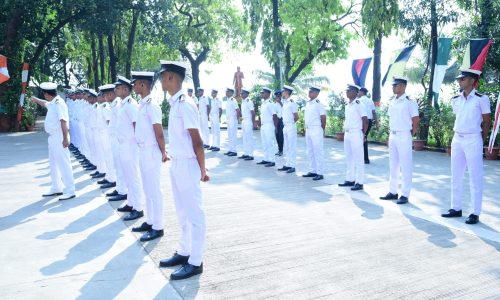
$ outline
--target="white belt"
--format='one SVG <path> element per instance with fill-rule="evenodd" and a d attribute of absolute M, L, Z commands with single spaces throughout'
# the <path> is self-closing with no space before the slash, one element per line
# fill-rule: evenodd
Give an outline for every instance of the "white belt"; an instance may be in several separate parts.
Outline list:
<path fill-rule="evenodd" d="M 137 142 L 138 147 L 141 148 L 156 146 L 158 146 L 158 144 L 156 143 L 143 143 Z"/>
<path fill-rule="evenodd" d="M 463 133 L 455 132 L 455 134 L 462 138 L 468 136 L 480 135 L 481 133 L 482 132 L 474 133 Z"/>
<path fill-rule="evenodd" d="M 353 133 L 362 131 L 362 129 L 345 129 L 345 132 L 348 133 Z"/>
<path fill-rule="evenodd" d="M 305 125 L 306 129 L 312 128 L 321 127 L 321 125 L 306 125 L 306 127 Z"/>
<path fill-rule="evenodd" d="M 119 143 L 131 142 L 135 142 L 135 138 L 132 137 L 128 138 L 123 138 L 117 137 Z"/>
<path fill-rule="evenodd" d="M 398 135 L 396 134 L 409 133 L 411 134 L 411 130 L 399 131 L 391 131 L 393 130 L 389 131 L 393 134 Z"/>

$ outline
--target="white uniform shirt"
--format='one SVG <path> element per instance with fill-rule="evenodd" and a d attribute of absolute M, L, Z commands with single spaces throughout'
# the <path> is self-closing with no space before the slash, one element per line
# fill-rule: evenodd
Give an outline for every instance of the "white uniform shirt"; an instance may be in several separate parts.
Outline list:
<path fill-rule="evenodd" d="M 390 127 L 390 131 L 412 131 L 412 118 L 419 115 L 417 102 L 408 98 L 404 93 L 401 97 L 390 100 L 388 111 Z"/>
<path fill-rule="evenodd" d="M 282 118 L 283 108 L 282 104 L 281 104 L 276 101 L 274 103 L 276 107 L 277 115 L 278 118 Z"/>
<path fill-rule="evenodd" d="M 45 106 L 48 110 L 45 118 L 44 127 L 45 131 L 50 134 L 62 133 L 61 122 L 59 121 L 63 120 L 66 121 L 68 126 L 69 119 L 69 115 L 67 106 L 63 99 L 58 96 L 56 96 L 52 101 L 46 102 Z"/>
<path fill-rule="evenodd" d="M 232 97 L 230 98 L 228 98 L 226 105 L 226 116 L 227 120 L 231 120 L 235 122 L 237 122 L 238 117 L 237 116 L 237 111 L 239 108 L 238 102 Z"/>
<path fill-rule="evenodd" d="M 326 115 L 326 111 L 325 108 L 321 102 L 317 99 L 312 99 L 307 102 L 305 108 L 304 120 L 305 122 L 306 128 L 309 127 L 321 126 L 321 117 L 322 115 Z"/>
<path fill-rule="evenodd" d="M 100 124 L 98 122 L 98 113 L 97 109 L 99 104 L 96 102 L 90 106 L 89 113 L 89 124 L 90 128 L 94 129 L 98 129 Z"/>
<path fill-rule="evenodd" d="M 169 100 L 170 107 L 169 116 L 168 132 L 169 144 L 169 153 L 173 159 L 188 158 L 196 158 L 191 137 L 189 133 L 188 129 L 200 129 L 198 112 L 195 102 L 181 90 L 174 95 Z"/>
<path fill-rule="evenodd" d="M 252 111 L 254 111 L 254 104 L 252 100 L 249 100 L 251 99 L 247 97 L 247 98 L 242 100 L 242 109 L 241 107 L 242 113 L 242 119 L 246 121 L 248 120 L 251 121 L 252 119 Z"/>
<path fill-rule="evenodd" d="M 208 111 L 209 101 L 207 97 L 203 96 L 202 95 L 199 99 L 198 105 L 199 107 L 199 111 L 200 115 L 207 116 Z"/>
<path fill-rule="evenodd" d="M 101 104 L 98 104 L 97 109 L 97 123 L 98 123 L 97 127 L 102 130 L 107 129 L 108 123 L 109 119 L 110 121 L 111 112 L 109 104 L 105 102 Z"/>
<path fill-rule="evenodd" d="M 212 98 L 210 102 L 211 107 L 210 116 L 214 117 L 219 118 L 219 109 L 223 108 L 222 107 L 222 103 L 220 99 L 218 98 Z"/>
<path fill-rule="evenodd" d="M 262 101 L 261 109 L 260 114 L 262 124 L 267 124 L 269 123 L 274 124 L 274 122 L 273 115 L 277 115 L 277 111 L 275 103 L 273 102 L 269 99 Z"/>
<path fill-rule="evenodd" d="M 136 101 L 129 96 L 122 101 L 118 115 L 117 129 L 116 133 L 119 140 L 121 141 L 130 140 L 134 140 L 135 136 L 133 123 L 137 121 L 138 105 Z"/>
<path fill-rule="evenodd" d="M 345 111 L 344 130 L 362 130 L 362 117 L 366 117 L 366 110 L 364 104 L 358 99 L 352 101 L 345 106 Z"/>
<path fill-rule="evenodd" d="M 452 100 L 452 106 L 453 112 L 456 116 L 454 127 L 455 132 L 464 134 L 471 133 L 478 133 L 482 132 L 481 124 L 482 122 L 482 115 L 491 113 L 490 105 L 490 101 L 488 97 L 477 93 L 477 92 L 474 88 L 469 95 L 465 99 L 463 92 L 459 95 L 454 97 Z"/>
<path fill-rule="evenodd" d="M 282 116 L 283 114 L 283 123 L 286 124 L 291 124 L 295 123 L 294 114 L 299 112 L 298 111 L 298 105 L 289 98 L 290 99 L 283 100 L 284 104 L 283 105 Z"/>
<path fill-rule="evenodd" d="M 195 96 L 190 97 L 193 99 L 194 103 L 198 105 L 199 103 L 199 99 Z"/>
<path fill-rule="evenodd" d="M 144 98 L 140 100 L 136 126 L 135 129 L 135 135 L 137 142 L 140 146 L 144 145 L 145 146 L 158 145 L 156 137 L 153 126 L 155 124 L 162 124 L 162 114 L 161 107 L 157 104 L 151 99 L 150 94 Z"/>
<path fill-rule="evenodd" d="M 118 116 L 121 104 L 121 98 L 117 97 L 110 103 L 111 113 L 111 117 L 109 121 L 108 128 L 110 134 L 115 135 L 116 135 L 117 128 Z"/>
<path fill-rule="evenodd" d="M 373 111 L 376 109 L 373 101 L 365 95 L 357 99 L 364 105 L 366 111 L 366 115 L 369 120 L 372 120 L 373 116 Z"/>

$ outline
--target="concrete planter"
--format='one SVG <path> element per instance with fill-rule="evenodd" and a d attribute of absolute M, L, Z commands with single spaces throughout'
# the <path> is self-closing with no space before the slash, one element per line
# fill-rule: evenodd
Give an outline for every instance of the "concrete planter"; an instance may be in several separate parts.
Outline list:
<path fill-rule="evenodd" d="M 344 132 L 337 132 L 335 135 L 337 140 L 340 141 L 344 141 Z"/>
<path fill-rule="evenodd" d="M 426 141 L 424 140 L 420 140 L 416 139 L 418 140 L 413 140 L 413 149 L 416 151 L 423 151 L 424 149 L 424 148 Z"/>
<path fill-rule="evenodd" d="M 485 155 L 486 160 L 495 160 L 499 157 L 498 156 L 500 149 L 499 147 L 493 147 L 492 152 L 491 154 L 488 150 L 488 147 L 484 147 Z"/>

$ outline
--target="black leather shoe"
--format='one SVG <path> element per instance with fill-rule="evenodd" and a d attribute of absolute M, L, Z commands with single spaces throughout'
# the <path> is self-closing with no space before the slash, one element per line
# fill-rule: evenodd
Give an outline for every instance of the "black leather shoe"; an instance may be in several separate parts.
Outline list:
<path fill-rule="evenodd" d="M 134 209 L 130 212 L 130 214 L 124 217 L 123 220 L 125 221 L 129 221 L 137 219 L 143 217 L 144 215 L 143 211 L 138 211 Z"/>
<path fill-rule="evenodd" d="M 280 152 L 275 153 L 275 156 L 282 156 L 282 152 L 278 151 Z"/>
<path fill-rule="evenodd" d="M 397 192 L 396 194 L 389 193 L 385 196 L 381 197 L 379 197 L 379 199 L 384 200 L 398 200 L 398 196 Z"/>
<path fill-rule="evenodd" d="M 110 182 L 106 179 L 103 179 L 96 182 L 99 184 L 106 184 Z"/>
<path fill-rule="evenodd" d="M 462 210 L 458 210 L 450 209 L 449 208 L 448 213 L 441 214 L 442 217 L 447 218 L 462 217 Z"/>
<path fill-rule="evenodd" d="M 316 175 L 313 179 L 314 181 L 323 180 L 324 179 L 323 175 L 318 175 L 320 174 Z"/>
<path fill-rule="evenodd" d="M 90 174 L 88 175 L 90 176 L 94 176 L 100 174 L 98 171 L 96 171 Z"/>
<path fill-rule="evenodd" d="M 350 189 L 353 191 L 363 190 L 363 185 L 358 183 L 357 183 Z"/>
<path fill-rule="evenodd" d="M 106 177 L 104 176 L 107 174 L 103 173 L 99 173 L 99 174 L 92 176 L 91 177 L 95 179 L 100 178 Z"/>
<path fill-rule="evenodd" d="M 232 152 L 229 151 L 225 153 L 224 154 L 224 155 L 228 155 Z"/>
<path fill-rule="evenodd" d="M 253 156 L 249 156 L 243 159 L 246 161 L 250 161 L 255 159 L 254 158 Z"/>
<path fill-rule="evenodd" d="M 246 155 L 242 155 L 237 158 L 239 159 L 244 159 L 250 156 Z"/>
<path fill-rule="evenodd" d="M 117 209 L 118 212 L 132 212 L 133 208 L 132 206 L 125 205 Z"/>
<path fill-rule="evenodd" d="M 302 177 L 308 178 L 309 177 L 316 177 L 317 175 L 316 173 L 308 172 L 307 174 L 303 174 Z"/>
<path fill-rule="evenodd" d="M 194 266 L 187 263 L 180 268 L 173 272 L 170 277 L 171 280 L 179 280 L 186 279 L 191 277 L 202 273 L 203 271 L 203 263 L 199 266 Z"/>
<path fill-rule="evenodd" d="M 189 260 L 189 256 L 184 256 L 177 254 L 177 252 L 173 254 L 173 256 L 167 259 L 160 260 L 159 266 L 162 267 L 170 267 L 178 265 L 182 265 L 187 264 L 188 260 Z"/>
<path fill-rule="evenodd" d="M 479 216 L 474 214 L 470 214 L 468 218 L 466 219 L 465 223 L 468 224 L 477 224 L 479 221 Z"/>
<path fill-rule="evenodd" d="M 262 160 L 263 161 L 256 163 L 259 165 L 264 165 L 270 163 L 268 161 Z"/>
<path fill-rule="evenodd" d="M 95 170 L 98 168 L 95 166 L 90 166 L 83 169 L 86 169 L 84 170 L 91 171 Z"/>
<path fill-rule="evenodd" d="M 290 167 L 284 166 L 281 168 L 276 169 L 279 171 L 286 171 L 290 169 Z"/>
<path fill-rule="evenodd" d="M 266 164 L 265 167 L 274 167 L 275 165 L 275 163 L 274 162 L 270 162 Z"/>
<path fill-rule="evenodd" d="M 228 154 L 226 155 L 232 157 L 237 156 L 237 153 L 233 152 L 231 152 Z"/>
<path fill-rule="evenodd" d="M 108 198 L 108 201 L 121 201 L 127 199 L 127 195 L 123 195 L 117 194 L 118 195 Z"/>
<path fill-rule="evenodd" d="M 338 184 L 338 186 L 343 187 L 351 187 L 355 186 L 355 182 L 353 181 L 344 181 L 344 183 Z"/>
<path fill-rule="evenodd" d="M 210 146 L 210 147 L 206 149 L 208 150 L 212 150 L 216 147 Z"/>
<path fill-rule="evenodd" d="M 294 173 L 295 172 L 295 168 L 291 167 L 285 172 L 288 173 Z"/>
<path fill-rule="evenodd" d="M 147 222 L 143 222 L 140 226 L 134 227 L 133 227 L 131 231 L 134 232 L 145 232 L 151 230 L 152 230 L 152 225 L 147 224 Z"/>
<path fill-rule="evenodd" d="M 407 197 L 403 196 L 402 195 L 396 203 L 399 204 L 404 204 L 408 203 L 409 199 Z"/>
<path fill-rule="evenodd" d="M 209 145 L 205 145 L 203 146 L 205 149 L 209 149 L 211 147 Z"/>
<path fill-rule="evenodd" d="M 108 196 L 114 196 L 118 195 L 118 191 L 116 190 L 112 191 L 114 192 L 106 193 L 106 196 L 110 197 Z"/>
<path fill-rule="evenodd" d="M 164 235 L 164 231 L 162 230 L 156 230 L 152 229 L 145 233 L 144 233 L 140 239 L 141 242 L 144 242 L 156 239 L 161 237 Z"/>
<path fill-rule="evenodd" d="M 370 164 L 370 161 L 369 160 L 365 160 L 364 163 L 366 164 Z"/>
<path fill-rule="evenodd" d="M 100 188 L 103 189 L 111 188 L 112 187 L 116 187 L 116 182 L 109 182 L 105 184 L 102 184 Z"/>
<path fill-rule="evenodd" d="M 61 192 L 52 192 L 44 194 L 43 193 L 42 197 L 46 197 L 59 196 L 64 194 Z"/>
<path fill-rule="evenodd" d="M 216 147 L 213 147 L 211 151 L 213 152 L 217 152 L 220 151 L 220 148 Z"/>

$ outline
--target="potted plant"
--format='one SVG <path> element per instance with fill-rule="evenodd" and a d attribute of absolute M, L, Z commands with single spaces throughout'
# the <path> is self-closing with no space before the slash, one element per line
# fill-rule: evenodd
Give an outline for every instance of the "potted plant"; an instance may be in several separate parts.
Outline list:
<path fill-rule="evenodd" d="M 498 146 L 500 143 L 500 135 L 497 135 L 497 136 L 493 144 L 492 152 L 490 153 L 487 146 L 484 147 L 485 157 L 488 160 L 496 160 L 498 157 L 500 151 L 500 147 Z M 489 145 L 489 136 L 487 140 L 487 145 Z"/>
<path fill-rule="evenodd" d="M 340 95 L 335 93 L 331 93 L 328 97 L 328 103 L 329 105 L 327 115 L 327 120 L 330 119 L 331 124 L 329 127 L 332 133 L 334 133 L 337 140 L 343 142 L 344 138 L 343 126 L 345 118 L 345 110 L 346 102 L 344 98 Z"/>
<path fill-rule="evenodd" d="M 21 125 L 23 130 L 26 131 L 33 131 L 36 120 L 37 114 L 37 107 L 32 103 L 28 101 L 24 104 L 22 116 L 21 119 Z"/>

